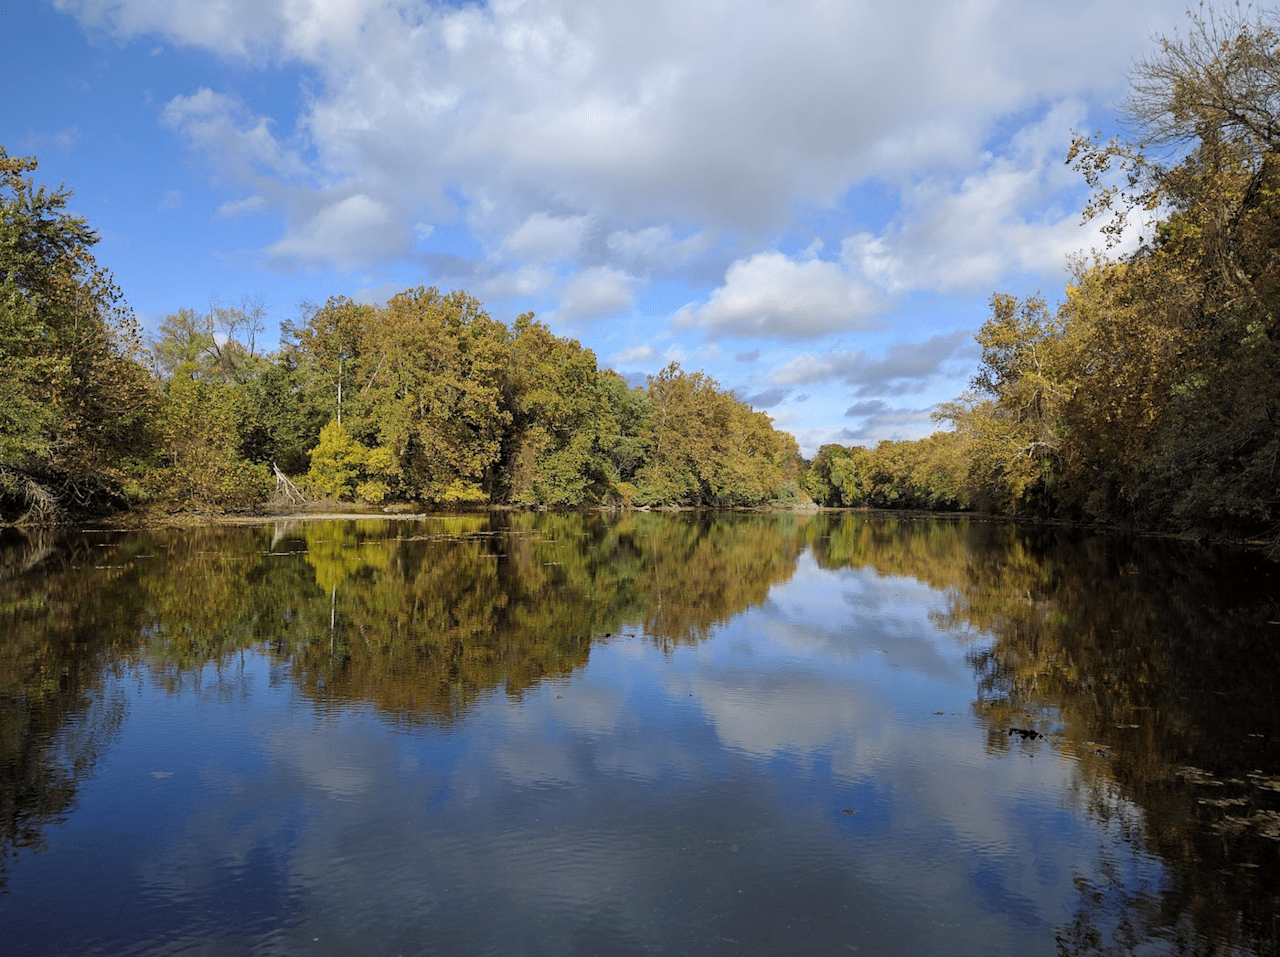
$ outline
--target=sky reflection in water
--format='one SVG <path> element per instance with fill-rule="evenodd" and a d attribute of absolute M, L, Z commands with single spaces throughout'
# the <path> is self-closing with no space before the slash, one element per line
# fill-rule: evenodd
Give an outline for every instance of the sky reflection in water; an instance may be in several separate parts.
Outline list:
<path fill-rule="evenodd" d="M 800 551 L 791 574 L 700 640 L 661 645 L 636 620 L 591 643 L 586 663 L 508 694 L 501 686 L 481 689 L 452 720 L 406 720 L 363 700 L 312 693 L 302 660 L 255 643 L 183 671 L 139 655 L 118 660 L 63 736 L 106 725 L 116 729 L 79 787 L 72 812 L 45 830 L 46 849 L 11 856 L 0 914 L 13 953 L 497 954 L 696 953 L 1054 954 L 1061 939 L 1113 947 L 1117 914 L 1099 909 L 1092 937 L 1079 935 L 1083 887 L 1123 888 L 1127 900 L 1153 900 L 1167 884 L 1166 865 L 1133 837 L 1145 815 L 1113 782 L 1082 781 L 1080 746 L 1048 712 L 1025 712 L 1050 738 L 1011 738 L 976 702 L 974 655 L 992 647 L 993 635 L 949 620 L 957 594 L 872 567 L 820 567 L 816 551 Z M 1084 792 L 1107 794 L 1109 813 L 1089 813 Z M 1145 944 L 1160 949 L 1165 934 L 1154 921 Z"/>

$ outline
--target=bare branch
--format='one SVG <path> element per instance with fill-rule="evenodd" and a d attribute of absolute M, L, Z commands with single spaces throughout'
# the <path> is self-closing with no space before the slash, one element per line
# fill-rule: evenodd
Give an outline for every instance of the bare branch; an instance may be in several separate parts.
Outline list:
<path fill-rule="evenodd" d="M 1280 20 L 1275 11 L 1246 9 L 1238 4 L 1224 12 L 1189 13 L 1190 27 L 1186 34 L 1159 38 L 1159 53 L 1136 62 L 1131 74 L 1131 92 L 1125 104 L 1126 121 L 1132 132 L 1149 146 L 1212 147 L 1224 141 L 1248 141 L 1257 153 L 1280 151 Z"/>

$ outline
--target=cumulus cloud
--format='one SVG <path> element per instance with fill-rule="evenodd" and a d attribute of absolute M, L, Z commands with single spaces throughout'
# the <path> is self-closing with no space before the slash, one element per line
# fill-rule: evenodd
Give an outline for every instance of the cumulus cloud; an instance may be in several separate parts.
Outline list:
<path fill-rule="evenodd" d="M 621 260 L 645 269 L 678 266 L 705 251 L 710 244 L 706 233 L 698 232 L 677 240 L 675 232 L 668 224 L 636 230 L 619 230 L 612 233 L 606 238 L 605 247 Z"/>
<path fill-rule="evenodd" d="M 159 38 L 250 65 L 293 65 L 312 75 L 300 115 L 273 119 L 305 133 L 314 152 L 308 173 L 318 182 L 375 198 L 403 217 L 463 214 L 490 250 L 508 238 L 515 253 L 533 216 L 555 207 L 565 222 L 597 216 L 605 250 L 619 269 L 682 262 L 713 243 L 728 244 L 747 273 L 772 265 L 749 256 L 759 239 L 787 225 L 799 207 L 834 208 L 854 185 L 873 175 L 908 190 L 919 209 L 936 200 L 931 184 L 951 184 L 983 161 L 984 146 L 1005 116 L 1085 95 L 1115 98 L 1126 66 L 1154 26 L 1170 18 L 1172 0 L 1137 0 L 1121 9 L 1099 0 L 1064 7 L 1003 2 L 975 5 L 928 0 L 906 7 L 801 1 L 784 7 L 758 0 L 733 6 L 667 0 L 587 6 L 580 0 L 457 6 L 400 0 L 168 0 L 56 0 L 57 7 L 114 36 Z M 1027 194 L 995 164 L 939 217 L 953 226 L 986 201 L 1013 202 Z M 937 267 L 937 282 L 962 284 L 991 269 L 982 259 Z M 711 303 L 705 321 L 738 330 L 754 328 L 727 303 Z M 263 134 L 256 158 L 272 165 L 272 141 Z M 239 125 L 238 139 L 269 129 Z M 911 228 L 903 225 L 901 246 L 913 249 Z M 798 271 L 829 272 L 820 265 L 791 264 Z M 1005 252 L 1027 247 L 1011 239 Z"/>
<path fill-rule="evenodd" d="M 571 258 L 579 251 L 589 222 L 588 216 L 553 217 L 544 212 L 538 212 L 528 218 L 504 240 L 501 250 L 509 256 L 520 259 L 544 262 L 553 262 Z"/>
<path fill-rule="evenodd" d="M 542 292 L 554 284 L 555 278 L 553 270 L 541 264 L 526 264 L 514 269 L 506 269 L 480 282 L 477 288 L 477 294 L 484 300 L 504 300 L 535 295 Z"/>
<path fill-rule="evenodd" d="M 55 8 L 75 14 L 84 24 L 123 37 L 158 33 L 176 45 L 202 48 L 225 57 L 259 63 L 271 60 L 320 57 L 344 36 L 359 35 L 365 26 L 391 5 L 385 0 L 344 0 L 338 3 L 322 0 L 147 0 L 54 0 Z"/>
<path fill-rule="evenodd" d="M 346 269 L 376 261 L 395 252 L 409 241 L 409 230 L 403 222 L 397 219 L 385 203 L 362 194 L 354 194 L 323 205 L 311 215 L 291 229 L 285 237 L 269 246 L 266 252 L 270 259 L 286 269 L 323 262 L 333 262 Z"/>
<path fill-rule="evenodd" d="M 251 110 L 236 97 L 201 87 L 195 94 L 174 96 L 165 106 L 161 114 L 161 121 L 184 136 L 192 147 L 208 157 L 215 166 L 242 181 L 254 181 L 263 176 L 289 180 L 305 177 L 308 169 L 301 157 L 278 140 L 273 130 L 274 119 Z"/>
<path fill-rule="evenodd" d="M 624 273 L 610 267 L 602 266 L 580 271 L 566 282 L 561 295 L 561 306 L 556 315 L 562 321 L 570 322 L 595 319 L 625 310 L 630 308 L 632 299 L 631 289 L 632 279 Z"/>
<path fill-rule="evenodd" d="M 63 153 L 69 153 L 76 146 L 80 139 L 80 133 L 76 125 L 69 125 L 55 132 L 49 133 L 33 133 L 23 137 L 22 141 L 24 150 L 36 153 L 43 153 L 53 149 Z"/>
<path fill-rule="evenodd" d="M 640 345 L 627 348 L 611 356 L 609 361 L 618 365 L 624 365 L 640 363 L 651 359 L 658 354 L 653 347 L 646 345 Z"/>
<path fill-rule="evenodd" d="M 220 216 L 233 216 L 258 211 L 266 207 L 266 202 L 262 196 L 254 195 L 237 200 L 225 202 L 219 205 L 216 213 Z"/>
<path fill-rule="evenodd" d="M 888 407 L 884 401 L 879 399 L 867 400 L 856 403 L 845 411 L 845 417 L 866 417 L 875 415 L 886 411 Z"/>
<path fill-rule="evenodd" d="M 743 400 L 746 404 L 756 409 L 763 409 L 770 408 L 779 404 L 788 398 L 792 390 L 788 388 L 774 387 L 746 396 Z"/>
<path fill-rule="evenodd" d="M 184 180 L 185 209 L 217 208 L 224 234 L 239 227 L 273 268 L 361 270 L 357 283 L 369 297 L 419 282 L 467 288 L 512 314 L 536 307 L 552 325 L 584 324 L 583 343 L 621 364 L 696 359 L 709 374 L 768 408 L 785 402 L 802 443 L 928 434 L 927 411 L 893 408 L 895 396 L 911 395 L 918 406 L 972 366 L 971 307 L 994 290 L 1060 289 L 1066 254 L 1093 244 L 1097 233 L 1077 221 L 1085 187 L 1063 161 L 1070 129 L 1101 126 L 1126 85 L 1125 70 L 1158 33 L 1181 25 L 1186 0 L 1082 0 L 1070 5 L 922 0 L 908 5 L 750 0 L 728 5 L 696 0 L 494 0 L 486 3 L 368 0 L 52 0 L 90 29 L 144 52 L 162 43 L 166 55 L 145 62 L 155 70 L 195 47 L 231 68 L 210 67 L 206 56 L 185 61 L 181 93 L 162 105 L 158 118 L 208 170 L 221 194 L 203 204 Z M 927 341 L 890 345 L 889 319 L 938 334 Z M 600 319 L 622 313 L 637 327 L 621 338 Z"/>
<path fill-rule="evenodd" d="M 985 153 L 962 175 L 930 174 L 902 188 L 902 206 L 894 222 L 879 236 L 863 231 L 845 239 L 843 257 L 851 267 L 894 292 L 914 288 L 967 293 L 988 289 L 1011 271 L 1038 274 L 1062 273 L 1069 253 L 1100 241 L 1097 228 L 1081 229 L 1078 207 L 1079 177 L 1062 162 L 1070 142 L 1070 131 L 1087 122 L 1083 104 L 1068 100 L 1047 110 L 1039 120 L 1020 129 L 997 151 Z"/>
<path fill-rule="evenodd" d="M 855 388 L 855 396 L 898 394 L 921 391 L 928 382 L 944 373 L 943 365 L 972 343 L 972 333 L 966 329 L 936 335 L 923 342 L 895 344 L 888 349 L 883 357 L 873 358 L 863 351 L 833 351 L 822 355 L 804 354 L 776 368 L 770 375 L 770 382 L 776 386 L 792 386 L 811 383 L 842 382 Z"/>
<path fill-rule="evenodd" d="M 846 445 L 860 444 L 870 446 L 882 440 L 912 440 L 922 438 L 939 430 L 939 425 L 932 420 L 932 410 L 928 408 L 893 407 L 882 400 L 871 400 L 857 403 L 845 411 L 845 417 L 859 420 L 859 425 L 837 431 L 826 441 L 834 441 Z"/>
<path fill-rule="evenodd" d="M 701 328 L 723 334 L 794 339 L 818 337 L 834 332 L 866 328 L 885 301 L 881 291 L 837 263 L 805 256 L 796 259 L 777 252 L 766 252 L 732 263 L 721 286 L 714 290 L 705 306 L 684 306 L 672 320 L 676 326 Z"/>

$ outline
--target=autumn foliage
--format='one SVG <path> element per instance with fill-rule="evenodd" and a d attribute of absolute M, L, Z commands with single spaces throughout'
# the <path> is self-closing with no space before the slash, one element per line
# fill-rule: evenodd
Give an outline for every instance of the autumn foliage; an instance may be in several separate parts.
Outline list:
<path fill-rule="evenodd" d="M 38 522 L 150 500 L 173 507 L 221 510 L 258 507 L 270 492 L 272 466 L 303 481 L 315 495 L 379 504 L 399 500 L 449 507 L 472 504 L 739 507 L 813 499 L 821 505 L 992 512 L 1259 540 L 1280 548 L 1280 54 L 1276 15 L 1239 11 L 1234 15 L 1193 17 L 1188 35 L 1163 40 L 1152 57 L 1136 65 L 1126 119 L 1131 136 L 1106 142 L 1078 136 L 1068 156 L 1095 191 L 1084 217 L 1100 217 L 1115 244 L 1141 230 L 1138 245 L 1081 258 L 1059 302 L 995 294 L 989 319 L 977 334 L 983 360 L 968 392 L 935 413 L 951 431 L 869 449 L 823 446 L 806 471 L 794 439 L 705 375 L 671 365 L 637 388 L 598 364 L 593 353 L 526 314 L 507 326 L 466 293 L 412 288 L 375 307 L 339 297 L 305 308 L 270 356 L 256 350 L 265 310 L 253 301 L 170 315 L 146 355 L 118 291 L 88 252 L 97 238 L 85 222 L 64 212 L 68 192 L 36 188 L 27 176 L 36 161 L 0 156 L 0 461 L 0 517 Z"/>
<path fill-rule="evenodd" d="M 969 392 L 937 413 L 955 432 L 901 448 L 821 452 L 808 479 L 814 498 L 828 504 L 935 507 L 948 501 L 998 512 L 1280 543 L 1280 139 L 1280 33 L 1274 13 L 1194 17 L 1188 36 L 1162 40 L 1159 52 L 1136 66 L 1127 119 L 1134 138 L 1106 142 L 1078 137 L 1069 156 L 1096 192 L 1085 217 L 1106 217 L 1106 233 L 1116 242 L 1137 228 L 1144 232 L 1136 250 L 1123 255 L 1098 254 L 1075 265 L 1075 278 L 1056 307 L 1039 298 L 992 297 L 990 318 L 977 335 L 984 358 Z M 892 470 L 895 458 L 917 461 L 888 486 L 874 476 Z M 924 465 L 939 442 L 946 442 L 945 469 Z"/>
<path fill-rule="evenodd" d="M 63 212 L 69 192 L 38 189 L 24 174 L 36 169 L 35 159 L 12 159 L 0 150 L 0 359 L 0 519 L 31 523 L 53 522 L 148 503 L 161 508 L 220 512 L 260 508 L 272 493 L 274 469 L 292 476 L 314 496 L 377 505 L 397 501 L 444 507 L 496 504 L 560 507 L 611 505 L 751 506 L 793 494 L 803 467 L 795 441 L 707 377 L 670 365 L 641 389 L 598 367 L 594 353 L 525 314 L 508 326 L 490 316 L 479 301 L 461 291 L 409 289 L 377 307 L 339 298 L 304 307 L 297 323 L 283 325 L 279 351 L 265 355 L 257 348 L 266 310 L 254 299 L 168 315 L 146 350 L 111 278 L 88 255 L 97 237 L 84 221 Z"/>

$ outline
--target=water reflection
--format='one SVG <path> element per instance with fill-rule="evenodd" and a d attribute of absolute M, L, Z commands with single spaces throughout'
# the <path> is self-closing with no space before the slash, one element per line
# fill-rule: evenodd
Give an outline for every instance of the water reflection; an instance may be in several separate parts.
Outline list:
<path fill-rule="evenodd" d="M 9 883 L 0 913 L 33 952 L 91 951 L 104 914 L 145 937 L 127 943 L 142 952 L 217 942 L 217 949 L 330 952 L 372 941 L 386 952 L 511 952 L 636 952 L 659 945 L 712 952 L 801 953 L 858 947 L 876 952 L 1274 953 L 1280 936 L 1280 728 L 1276 710 L 1280 617 L 1274 568 L 1224 553 L 971 521 L 850 516 L 541 515 L 308 523 L 259 528 L 28 538 L 9 532 L 0 551 L 0 829 Z M 52 904 L 84 855 L 134 864 L 129 882 L 92 878 L 77 917 Z M 124 937 L 104 934 L 103 951 L 124 949 Z"/>

